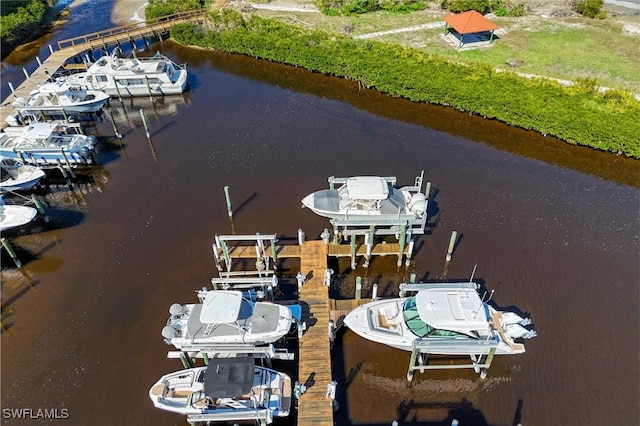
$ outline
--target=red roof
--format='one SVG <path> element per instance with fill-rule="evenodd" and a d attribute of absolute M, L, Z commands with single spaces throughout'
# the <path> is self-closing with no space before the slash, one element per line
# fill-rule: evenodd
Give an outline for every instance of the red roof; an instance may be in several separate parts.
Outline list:
<path fill-rule="evenodd" d="M 444 20 L 460 34 L 465 34 L 482 32 L 494 30 L 499 28 L 496 24 L 486 18 L 481 14 L 474 10 L 473 10 L 445 17 Z"/>

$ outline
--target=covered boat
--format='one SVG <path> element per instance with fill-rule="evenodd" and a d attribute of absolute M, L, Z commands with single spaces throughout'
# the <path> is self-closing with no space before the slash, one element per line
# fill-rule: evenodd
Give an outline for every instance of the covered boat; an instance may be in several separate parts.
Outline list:
<path fill-rule="evenodd" d="M 291 401 L 291 379 L 287 374 L 256 365 L 253 357 L 232 357 L 230 358 L 212 358 L 208 366 L 185 369 L 162 376 L 149 390 L 149 396 L 155 407 L 165 410 L 189 416 L 188 420 L 214 422 L 218 421 L 263 420 L 268 424 L 272 423 L 274 418 L 289 416 Z"/>
<path fill-rule="evenodd" d="M 205 346 L 225 344 L 245 344 L 262 345 L 274 342 L 285 336 L 291 329 L 295 321 L 291 310 L 286 306 L 268 302 L 254 302 L 244 298 L 242 292 L 229 290 L 216 290 L 212 291 L 199 291 L 198 295 L 202 302 L 197 304 L 174 304 L 169 308 L 170 316 L 162 332 L 165 342 L 183 350 Z"/>
<path fill-rule="evenodd" d="M 56 166 L 60 164 L 74 166 L 84 166 L 94 164 L 93 152 L 97 141 L 95 135 L 83 135 L 79 124 L 52 122 L 36 123 L 21 127 L 7 127 L 0 135 L 0 156 L 22 163 L 28 163 L 40 166 Z"/>

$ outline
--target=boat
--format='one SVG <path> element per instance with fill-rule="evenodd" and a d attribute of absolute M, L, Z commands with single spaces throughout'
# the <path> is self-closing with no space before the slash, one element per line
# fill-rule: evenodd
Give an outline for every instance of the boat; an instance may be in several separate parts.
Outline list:
<path fill-rule="evenodd" d="M 152 57 L 141 57 L 123 58 L 119 56 L 119 49 L 115 49 L 111 54 L 100 58 L 95 62 L 89 65 L 86 72 L 81 72 L 57 79 L 58 84 L 75 86 L 103 92 L 112 96 L 132 97 L 139 96 L 156 96 L 182 94 L 185 90 L 187 83 L 187 72 L 186 65 L 179 65 L 167 57 L 158 52 Z"/>
<path fill-rule="evenodd" d="M 192 304 L 174 304 L 169 308 L 170 316 L 161 333 L 166 343 L 174 346 L 178 349 L 184 350 L 215 345 L 263 345 L 275 342 L 286 335 L 291 329 L 295 321 L 290 307 L 269 302 L 254 302 L 244 297 L 242 291 L 228 290 L 199 290 L 198 296 L 202 303 Z"/>
<path fill-rule="evenodd" d="M 371 221 L 375 222 L 392 221 L 400 221 L 418 225 L 426 219 L 427 211 L 427 196 L 421 192 L 422 180 L 422 174 L 412 186 L 394 187 L 396 177 L 366 176 L 358 176 L 346 178 L 329 177 L 330 189 L 320 190 L 312 193 L 303 198 L 302 206 L 308 208 L 318 215 L 332 219 L 355 221 Z M 332 187 L 337 183 L 342 185 L 337 188 Z"/>
<path fill-rule="evenodd" d="M 25 191 L 32 188 L 39 183 L 41 179 L 45 176 L 45 172 L 39 168 L 34 166 L 21 164 L 10 158 L 0 158 L 0 174 L 1 178 L 0 185 L 0 192 L 19 191 Z"/>
<path fill-rule="evenodd" d="M 210 359 L 208 366 L 189 368 L 164 375 L 149 389 L 149 396 L 155 407 L 176 413 L 187 415 L 190 419 L 213 422 L 218 421 L 236 421 L 254 419 L 263 419 L 270 425 L 275 417 L 285 417 L 289 415 L 291 403 L 291 379 L 287 374 L 256 365 L 252 357 L 244 357 L 227 357 Z"/>
<path fill-rule="evenodd" d="M 30 115 L 36 115 L 41 114 L 47 116 L 65 116 L 89 113 L 94 113 L 100 111 L 109 100 L 111 96 L 101 91 L 80 88 L 80 87 L 63 82 L 54 82 L 56 83 L 44 84 L 31 92 L 28 99 L 21 98 L 17 98 L 13 101 L 12 105 L 17 114 L 22 117 Z"/>
<path fill-rule="evenodd" d="M 5 204 L 4 200 L 0 198 L 0 232 L 18 228 L 26 225 L 33 221 L 36 217 L 37 213 L 36 209 L 28 206 L 12 205 Z"/>
<path fill-rule="evenodd" d="M 406 351 L 412 351 L 417 346 L 421 353 L 444 355 L 474 355 L 487 354 L 494 347 L 496 355 L 505 354 L 517 354 L 525 352 L 524 344 L 516 340 L 532 338 L 537 332 L 528 328 L 532 321 L 513 312 L 496 310 L 479 296 L 477 282 L 456 283 L 421 284 L 422 289 L 412 296 L 377 300 L 362 305 L 351 311 L 344 319 L 344 324 L 351 330 L 363 338 Z"/>
<path fill-rule="evenodd" d="M 79 124 L 75 123 L 51 122 L 35 123 L 25 126 L 4 128 L 0 135 L 0 156 L 11 159 L 22 164 L 30 164 L 40 166 L 52 166 L 56 167 L 61 164 L 67 166 L 87 166 L 95 163 L 93 154 L 97 140 L 94 135 L 84 135 Z"/>

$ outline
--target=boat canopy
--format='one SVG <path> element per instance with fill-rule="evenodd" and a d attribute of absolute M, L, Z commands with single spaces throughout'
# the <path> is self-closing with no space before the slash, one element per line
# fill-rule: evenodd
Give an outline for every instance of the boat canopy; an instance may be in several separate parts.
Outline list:
<path fill-rule="evenodd" d="M 387 198 L 389 194 L 389 186 L 386 180 L 382 177 L 370 176 L 361 176 L 357 177 L 352 177 L 348 179 L 346 184 L 348 192 L 350 198 L 360 200 L 383 200 Z"/>
<path fill-rule="evenodd" d="M 230 323 L 250 317 L 253 311 L 253 305 L 244 299 L 240 291 L 229 291 L 219 290 L 217 291 L 209 291 L 206 296 L 203 302 L 200 314 L 200 321 L 205 324 L 216 323 Z"/>
<path fill-rule="evenodd" d="M 416 305 L 420 319 L 434 328 L 462 332 L 468 334 L 488 330 L 489 326 L 487 319 L 486 307 L 475 290 L 453 290 L 449 288 L 422 290 L 415 295 Z"/>
<path fill-rule="evenodd" d="M 252 387 L 255 373 L 255 363 L 253 357 L 236 357 L 232 358 L 212 358 L 206 370 L 204 380 L 204 391 L 206 395 L 214 399 L 223 398 L 234 398 L 249 393 Z"/>
<path fill-rule="evenodd" d="M 22 136 L 26 139 L 44 139 L 50 136 L 53 131 L 58 127 L 57 123 L 46 122 L 48 123 L 38 123 L 30 124 L 24 131 Z"/>

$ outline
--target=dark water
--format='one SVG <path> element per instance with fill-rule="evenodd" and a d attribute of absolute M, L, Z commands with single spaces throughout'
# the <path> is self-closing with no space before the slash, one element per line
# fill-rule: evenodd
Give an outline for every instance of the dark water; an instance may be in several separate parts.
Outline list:
<path fill-rule="evenodd" d="M 99 170 L 72 190 L 62 185 L 42 195 L 52 223 L 39 225 L 42 231 L 12 239 L 24 266 L 21 273 L 2 257 L 3 323 L 8 330 L 2 334 L 2 408 L 68 409 L 69 419 L 53 423 L 87 425 L 186 424 L 183 417 L 154 409 L 146 393 L 161 374 L 182 368 L 178 360 L 168 360 L 160 332 L 172 303 L 195 301 L 195 292 L 217 274 L 210 248 L 215 234 L 231 234 L 222 187 L 230 186 L 236 233 L 276 233 L 282 241 L 294 240 L 299 227 L 314 239 L 329 223 L 299 206 L 303 195 L 326 186 L 326 177 L 365 174 L 396 175 L 400 183 L 411 183 L 422 169 L 433 186 L 429 234 L 418 239 L 414 264 L 397 268 L 395 258 L 375 259 L 369 269 L 350 270 L 347 262 L 334 262 L 338 277 L 332 295 L 352 298 L 355 276 L 362 276 L 366 294 L 376 282 L 384 294 L 393 295 L 398 283 L 414 272 L 420 279 L 467 278 L 477 264 L 476 278 L 495 293 L 492 300 L 500 307 L 515 306 L 531 316 L 539 336 L 527 342 L 525 355 L 496 357 L 485 381 L 467 370 L 447 370 L 418 374 L 410 386 L 405 379 L 410 354 L 368 342 L 348 331 L 340 333 L 334 352 L 334 374 L 339 382 L 337 424 L 387 425 L 399 418 L 400 424 L 449 425 L 454 417 L 463 425 L 579 425 L 638 424 L 639 387 L 639 171 L 638 162 L 570 146 L 548 138 L 441 108 L 413 104 L 360 89 L 355 84 L 265 62 L 183 48 L 168 42 L 151 47 L 190 65 L 190 90 L 185 96 L 155 100 L 112 101 L 110 110 L 125 141 L 121 148 L 107 119 L 92 130 L 100 137 Z M 298 266 L 293 260 L 281 264 L 284 291 L 291 294 Z M 448 271 L 443 266 L 451 231 L 456 230 L 460 238 Z M 153 139 L 148 143 L 138 110 L 144 109 Z M 4 419 L 7 424 L 52 423 Z"/>

